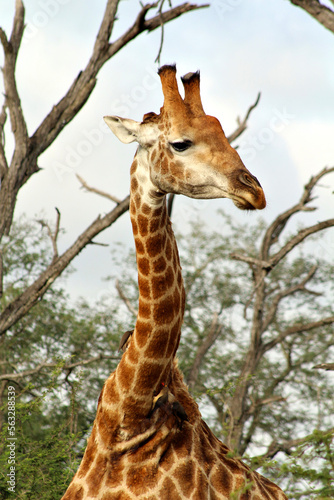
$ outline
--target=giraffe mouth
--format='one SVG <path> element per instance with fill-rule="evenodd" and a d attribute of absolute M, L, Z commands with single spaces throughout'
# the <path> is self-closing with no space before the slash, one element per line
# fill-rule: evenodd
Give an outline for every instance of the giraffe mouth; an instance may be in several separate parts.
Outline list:
<path fill-rule="evenodd" d="M 252 201 L 248 198 L 235 195 L 231 196 L 231 198 L 236 207 L 242 210 L 255 210 L 259 209 L 260 210 L 266 207 L 266 201 L 263 193 L 259 193 L 262 195 L 255 198 L 252 195 Z"/>
<path fill-rule="evenodd" d="M 252 205 L 249 201 L 244 199 L 240 197 L 233 197 L 232 200 L 234 204 L 238 209 L 245 210 L 256 210 L 256 207 Z"/>

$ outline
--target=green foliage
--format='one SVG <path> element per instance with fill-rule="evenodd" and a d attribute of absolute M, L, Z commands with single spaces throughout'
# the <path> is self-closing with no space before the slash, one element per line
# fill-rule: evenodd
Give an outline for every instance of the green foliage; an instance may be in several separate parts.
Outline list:
<path fill-rule="evenodd" d="M 289 490 L 292 498 L 303 498 L 313 500 L 319 499 L 325 500 L 334 498 L 334 430 L 326 431 L 315 430 L 314 432 L 302 440 L 291 455 L 281 467 L 281 471 L 289 482 Z"/>
<path fill-rule="evenodd" d="M 78 442 L 81 436 L 79 432 L 75 433 L 71 432 L 71 421 L 76 418 L 77 408 L 73 407 L 70 419 L 60 424 L 55 423 L 51 426 L 46 421 L 44 413 L 47 398 L 56 387 L 56 377 L 42 395 L 27 402 L 19 402 L 22 397 L 17 399 L 15 406 L 15 431 L 10 433 L 8 424 L 3 424 L 0 436 L 0 447 L 2 451 L 0 455 L 0 492 L 1 498 L 31 499 L 40 499 L 53 500 L 61 497 L 79 463 L 78 454 Z M 15 480 L 11 491 L 7 480 L 13 479 L 9 475 L 12 469 Z M 6 423 L 8 414 L 5 404 L 2 408 Z M 12 439 L 8 439 L 10 434 L 16 436 Z"/>

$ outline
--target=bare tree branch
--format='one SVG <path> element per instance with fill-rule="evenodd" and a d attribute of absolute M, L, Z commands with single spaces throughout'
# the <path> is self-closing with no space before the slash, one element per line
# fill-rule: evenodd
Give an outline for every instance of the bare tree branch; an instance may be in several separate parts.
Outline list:
<path fill-rule="evenodd" d="M 271 267 L 271 263 L 267 261 L 261 260 L 251 256 L 238 253 L 234 252 L 229 255 L 232 259 L 241 261 L 250 264 L 252 268 L 252 266 L 256 266 L 260 267 L 264 269 L 270 269 Z"/>
<path fill-rule="evenodd" d="M 187 383 L 191 391 L 195 386 L 199 371 L 201 363 L 204 357 L 210 348 L 214 343 L 219 336 L 222 330 L 222 325 L 218 325 L 218 314 L 214 313 L 210 327 L 207 336 L 204 338 L 202 343 L 197 348 L 193 364 L 189 374 L 187 378 Z"/>
<path fill-rule="evenodd" d="M 315 369 L 319 369 L 330 370 L 334 370 L 334 363 L 323 363 L 316 365 L 312 368 Z"/>
<path fill-rule="evenodd" d="M 164 41 L 164 25 L 162 22 L 162 17 L 161 20 L 161 35 L 160 44 L 157 56 L 155 60 L 156 63 L 160 64 L 160 59 L 163 45 Z M 164 0 L 161 0 L 159 10 L 159 14 L 161 18 L 163 3 L 164 5 Z M 171 5 L 169 1 L 169 5 L 171 8 Z"/>
<path fill-rule="evenodd" d="M 316 208 L 305 206 L 314 199 L 311 196 L 313 189 L 322 177 L 330 173 L 334 172 L 334 167 L 329 168 L 325 167 L 316 176 L 312 176 L 309 182 L 304 186 L 304 190 L 300 201 L 290 209 L 279 215 L 268 228 L 264 236 L 260 251 L 259 258 L 252 257 L 237 253 L 232 253 L 231 258 L 245 262 L 249 264 L 263 269 L 268 272 L 296 246 L 309 236 L 317 232 L 325 229 L 334 225 L 334 219 L 328 219 L 312 226 L 301 230 L 293 237 L 274 255 L 270 258 L 270 249 L 273 244 L 277 242 L 279 236 L 282 232 L 291 216 L 300 211 L 312 211 Z"/>
<path fill-rule="evenodd" d="M 16 381 L 25 377 L 37 374 L 45 369 L 54 368 L 59 366 L 59 362 L 44 362 L 32 369 L 16 373 L 9 373 L 0 375 L 0 380 L 11 380 Z M 111 355 L 99 354 L 100 355 L 89 358 L 85 360 L 78 361 L 74 363 L 65 364 L 60 369 L 65 372 L 69 370 L 73 370 L 75 367 L 88 365 L 96 361 L 106 360 L 109 359 L 114 360 L 118 360 L 119 358 Z"/>
<path fill-rule="evenodd" d="M 301 230 L 284 245 L 270 260 L 272 267 L 274 267 L 280 261 L 290 252 L 306 238 L 311 235 L 330 227 L 334 227 L 334 217 L 333 219 L 329 219 L 309 227 Z"/>
<path fill-rule="evenodd" d="M 291 216 L 300 211 L 312 211 L 316 209 L 306 205 L 311 202 L 313 198 L 311 197 L 312 191 L 321 178 L 334 171 L 334 167 L 329 168 L 325 167 L 316 175 L 311 177 L 310 181 L 305 185 L 303 193 L 298 203 L 288 210 L 279 215 L 268 228 L 263 239 L 259 258 L 265 262 L 269 262 L 269 255 L 271 246 L 278 241 L 279 236 L 282 232 Z"/>
<path fill-rule="evenodd" d="M 299 333 L 303 333 L 314 329 L 333 324 L 334 322 L 334 316 L 329 316 L 320 320 L 311 322 L 304 324 L 296 324 L 288 328 L 282 332 L 274 339 L 262 345 L 260 349 L 262 354 L 268 351 L 288 337 Z"/>
<path fill-rule="evenodd" d="M 126 296 L 123 291 L 121 287 L 118 279 L 117 278 L 115 285 L 117 290 L 120 297 L 123 301 L 131 314 L 132 314 L 136 317 L 138 314 L 138 310 L 135 309 L 132 305 L 130 301 Z"/>
<path fill-rule="evenodd" d="M 254 401 L 250 407 L 247 411 L 247 413 L 251 414 L 255 412 L 256 408 L 274 403 L 275 402 L 281 402 L 286 401 L 286 398 L 282 396 L 276 395 L 272 395 L 274 396 L 268 397 Z"/>
<path fill-rule="evenodd" d="M 312 279 L 316 272 L 318 266 L 314 265 L 307 274 L 305 278 L 298 283 L 281 291 L 273 296 L 271 304 L 265 317 L 262 324 L 262 331 L 265 332 L 274 319 L 279 305 L 282 299 L 294 294 L 298 291 L 317 295 L 321 295 L 316 292 L 307 289 L 306 284 Z"/>
<path fill-rule="evenodd" d="M 231 143 L 237 138 L 246 130 L 249 117 L 251 113 L 256 107 L 258 104 L 260 99 L 261 93 L 259 92 L 257 96 L 256 100 L 253 105 L 250 106 L 243 120 L 241 122 L 240 118 L 237 119 L 238 127 L 234 132 L 227 137 L 228 141 Z"/>
<path fill-rule="evenodd" d="M 290 0 L 292 4 L 300 7 L 307 12 L 326 28 L 334 33 L 334 12 L 330 9 L 321 3 L 317 0 Z"/>
<path fill-rule="evenodd" d="M 270 459 L 274 458 L 277 453 L 281 451 L 288 455 L 292 455 L 291 454 L 295 448 L 304 443 L 310 442 L 312 439 L 312 434 L 300 438 L 284 441 L 280 443 L 275 440 L 272 441 L 268 447 L 267 451 L 262 455 L 255 458 L 258 459 Z M 334 428 L 329 428 L 329 429 L 322 431 L 323 435 L 330 435 L 334 433 Z"/>
<path fill-rule="evenodd" d="M 118 204 L 122 201 L 118 198 L 108 193 L 93 187 L 89 186 L 83 178 L 77 174 L 76 175 L 76 176 L 84 189 L 86 189 L 88 191 L 93 192 L 114 202 Z"/>
<path fill-rule="evenodd" d="M 57 239 L 58 237 L 60 226 L 60 212 L 57 207 L 55 209 L 57 213 L 56 225 L 53 233 L 49 225 L 49 224 L 42 220 L 37 221 L 41 224 L 44 229 L 44 227 L 46 228 L 52 244 L 53 250 L 53 261 L 55 261 L 58 257 Z"/>

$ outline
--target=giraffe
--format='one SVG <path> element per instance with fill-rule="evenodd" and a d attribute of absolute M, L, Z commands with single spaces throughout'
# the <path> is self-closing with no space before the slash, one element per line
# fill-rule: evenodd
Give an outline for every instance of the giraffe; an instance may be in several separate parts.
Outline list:
<path fill-rule="evenodd" d="M 176 353 L 179 344 L 185 304 L 185 295 L 177 246 L 166 207 L 166 193 L 176 193 L 195 198 L 230 198 L 238 208 L 245 210 L 263 209 L 266 204 L 264 193 L 257 179 L 246 169 L 237 153 L 229 144 L 218 120 L 205 114 L 201 102 L 199 72 L 189 73 L 182 78 L 184 98 L 179 94 L 175 66 L 165 65 L 158 70 L 165 100 L 159 114 L 145 113 L 142 123 L 114 116 L 105 117 L 105 121 L 117 137 L 124 143 L 139 142 L 130 173 L 130 214 L 136 250 L 139 293 L 139 309 L 134 331 L 126 332 L 120 345 L 124 352 L 116 369 L 105 382 L 98 401 L 96 417 L 81 464 L 62 500 L 98 499 L 102 500 L 159 499 L 226 500 L 232 498 L 257 500 L 264 499 L 282 500 L 287 498 L 278 486 L 251 469 L 240 460 L 232 457 L 229 449 L 215 437 L 202 418 L 198 406 L 189 393 L 177 364 Z"/>

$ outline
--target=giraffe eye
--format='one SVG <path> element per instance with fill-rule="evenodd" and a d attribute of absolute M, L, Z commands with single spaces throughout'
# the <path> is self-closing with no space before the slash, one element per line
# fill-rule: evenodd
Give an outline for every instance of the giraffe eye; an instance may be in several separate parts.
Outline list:
<path fill-rule="evenodd" d="M 183 152 L 190 148 L 192 145 L 192 141 L 188 140 L 183 140 L 185 141 L 178 141 L 171 143 L 170 144 L 173 149 L 178 152 Z"/>

